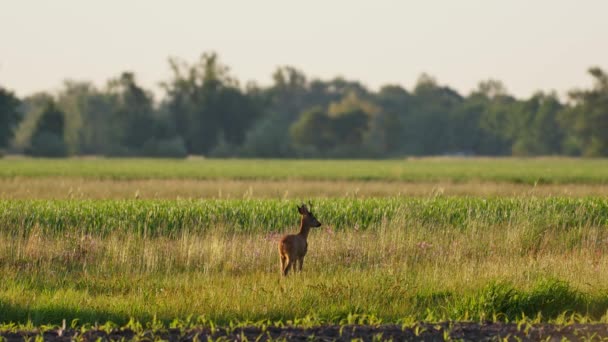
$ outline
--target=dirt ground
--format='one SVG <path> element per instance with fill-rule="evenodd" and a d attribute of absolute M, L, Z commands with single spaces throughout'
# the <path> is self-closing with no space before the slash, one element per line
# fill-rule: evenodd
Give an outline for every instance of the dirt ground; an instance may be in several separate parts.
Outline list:
<path fill-rule="evenodd" d="M 214 340 L 243 341 L 261 341 L 276 340 L 299 341 L 350 341 L 355 338 L 364 341 L 380 341 L 384 340 L 403 341 L 441 341 L 445 340 L 488 341 L 506 340 L 513 341 L 560 341 L 564 340 L 577 341 L 595 341 L 608 340 L 608 324 L 579 324 L 560 326 L 547 324 L 525 325 L 493 323 L 450 323 L 426 324 L 422 323 L 409 327 L 390 325 L 369 326 L 357 325 L 336 326 L 331 325 L 308 328 L 290 327 L 269 327 L 265 329 L 258 327 L 247 327 L 230 330 L 226 328 L 218 328 L 214 331 L 208 329 L 194 329 L 190 330 L 170 329 L 159 331 L 144 331 L 139 333 L 126 329 L 118 329 L 108 332 L 94 329 L 83 333 L 76 330 L 53 330 L 42 333 L 35 331 L 0 332 L 4 341 L 20 341 L 33 340 L 41 335 L 47 341 L 103 341 L 126 340 L 152 341 L 160 339 L 170 341 L 208 341 L 210 337 Z"/>

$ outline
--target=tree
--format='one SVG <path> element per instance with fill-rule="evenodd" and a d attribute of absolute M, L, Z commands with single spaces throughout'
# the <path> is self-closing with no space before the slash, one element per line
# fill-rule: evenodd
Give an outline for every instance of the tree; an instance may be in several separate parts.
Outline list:
<path fill-rule="evenodd" d="M 288 66 L 284 66 L 278 68 L 273 75 L 274 84 L 269 90 L 271 100 L 270 107 L 270 111 L 278 113 L 293 120 L 306 108 L 313 107 L 306 100 L 309 87 L 306 76 L 296 68 Z"/>
<path fill-rule="evenodd" d="M 17 152 L 24 152 L 26 148 L 30 145 L 31 138 L 34 133 L 38 122 L 48 103 L 54 101 L 53 96 L 47 93 L 41 92 L 43 93 L 38 93 L 25 97 L 21 102 L 21 110 L 23 114 L 23 117 L 15 130 L 12 145 Z"/>
<path fill-rule="evenodd" d="M 53 100 L 47 101 L 47 103 L 37 123 L 30 142 L 30 146 L 25 150 L 26 154 L 34 156 L 51 157 L 63 157 L 67 155 L 67 147 L 64 140 L 64 136 L 65 114 L 58 108 Z"/>
<path fill-rule="evenodd" d="M 329 116 L 332 120 L 331 128 L 338 145 L 342 145 L 351 153 L 356 150 L 360 151 L 363 146 L 364 141 L 370 127 L 370 122 L 373 117 L 379 113 L 380 109 L 370 102 L 361 99 L 354 93 L 350 93 L 340 101 L 330 104 L 328 111 Z"/>
<path fill-rule="evenodd" d="M 290 156 L 292 152 L 288 137 L 290 132 L 285 132 L 289 126 L 285 117 L 275 112 L 271 112 L 270 109 L 273 99 L 271 94 L 268 88 L 264 89 L 253 83 L 248 83 L 246 95 L 256 109 L 257 113 L 255 120 L 253 120 L 250 127 L 245 131 L 243 143 L 238 148 L 238 152 L 240 156 L 256 157 L 266 157 L 264 158 Z"/>
<path fill-rule="evenodd" d="M 120 154 L 139 154 L 143 145 L 149 140 L 154 139 L 155 117 L 155 113 L 152 95 L 137 84 L 134 74 L 129 72 L 123 72 L 119 77 L 109 82 L 108 87 L 108 93 L 112 96 L 113 106 L 113 111 L 111 117 L 114 146 L 114 150 L 112 152 Z"/>
<path fill-rule="evenodd" d="M 487 155 L 510 155 L 512 152 L 513 138 L 514 134 L 517 130 L 514 125 L 514 119 L 519 103 L 517 100 L 508 94 L 506 89 L 502 82 L 494 80 L 487 80 L 479 83 L 478 88 L 464 101 L 462 109 L 469 112 L 469 118 L 473 120 L 478 120 L 478 129 L 471 128 L 471 132 L 476 131 L 473 142 L 473 152 L 476 154 Z M 455 121 L 460 121 L 457 117 Z"/>
<path fill-rule="evenodd" d="M 13 137 L 17 126 L 22 118 L 22 114 L 19 109 L 20 103 L 19 99 L 11 92 L 1 87 L 0 88 L 0 149 L 6 148 Z"/>
<path fill-rule="evenodd" d="M 391 85 L 382 87 L 374 99 L 380 109 L 380 112 L 376 119 L 371 122 L 371 130 L 370 135 L 377 135 L 375 142 L 378 153 L 393 155 L 403 154 L 404 150 L 403 146 L 407 141 L 408 137 L 404 133 L 406 124 L 413 108 L 413 98 L 406 90 L 399 86 Z"/>
<path fill-rule="evenodd" d="M 245 134 L 258 116 L 258 110 L 254 103 L 245 95 L 238 86 L 238 82 L 229 75 L 229 69 L 219 62 L 218 56 L 214 53 L 202 55 L 198 63 L 192 66 L 174 59 L 169 60 L 173 75 L 173 79 L 163 85 L 167 93 L 166 107 L 173 119 L 178 133 L 184 138 L 188 151 L 197 154 L 208 154 L 222 139 L 231 144 L 241 144 L 245 138 Z"/>
<path fill-rule="evenodd" d="M 599 68 L 595 67 L 589 69 L 589 73 L 594 79 L 594 84 L 592 89 L 588 90 L 574 90 L 568 94 L 573 103 L 572 107 L 564 111 L 560 117 L 562 124 L 565 129 L 568 136 L 566 143 L 570 150 L 579 149 L 586 156 L 608 156 L 608 75 Z"/>
<path fill-rule="evenodd" d="M 117 138 L 117 128 L 114 115 L 117 111 L 117 102 L 114 94 L 98 90 L 92 83 L 67 80 L 58 95 L 57 105 L 66 115 L 65 140 L 70 154 L 110 154 L 112 148 L 110 145 L 115 143 Z"/>
<path fill-rule="evenodd" d="M 481 95 L 489 99 L 494 99 L 506 96 L 508 95 L 507 90 L 505 86 L 501 81 L 492 79 L 487 80 L 479 82 L 478 87 L 476 91 L 474 91 L 472 95 Z"/>
<path fill-rule="evenodd" d="M 513 140 L 512 153 L 515 155 L 548 155 L 561 153 L 562 148 L 562 141 L 564 137 L 563 130 L 559 124 L 558 119 L 558 115 L 563 107 L 555 94 L 546 94 L 539 92 L 526 101 L 521 102 L 515 116 L 512 134 Z"/>
<path fill-rule="evenodd" d="M 488 108 L 490 103 L 488 99 L 484 97 L 476 95 L 471 95 L 449 113 L 449 127 L 447 139 L 449 151 L 455 153 L 478 154 L 486 154 L 489 148 L 483 145 L 484 136 L 484 132 L 480 127 L 480 120 Z"/>
<path fill-rule="evenodd" d="M 365 140 L 369 127 L 370 118 L 380 110 L 371 103 L 359 99 L 354 93 L 337 102 L 329 105 L 328 112 L 318 106 L 303 112 L 295 123 L 290 127 L 291 138 L 295 145 L 302 152 L 302 148 L 313 147 L 313 152 L 326 156 L 344 157 L 362 155 Z"/>
<path fill-rule="evenodd" d="M 244 150 L 249 155 L 263 157 L 292 157 L 295 153 L 290 134 L 290 128 L 305 110 L 312 108 L 325 91 L 323 84 L 315 84 L 315 90 L 316 94 L 314 103 L 306 99 L 309 94 L 309 86 L 306 76 L 296 68 L 288 66 L 281 66 L 272 74 L 273 85 L 263 92 L 265 100 L 266 108 L 259 121 L 252 125 L 251 131 L 247 134 L 244 144 Z"/>
<path fill-rule="evenodd" d="M 296 145 L 305 146 L 311 146 L 315 148 L 314 152 L 318 153 L 332 149 L 336 143 L 336 138 L 334 134 L 332 120 L 321 107 L 315 107 L 303 113 L 298 121 L 293 124 L 290 129 L 291 137 Z"/>
<path fill-rule="evenodd" d="M 441 86 L 431 77 L 422 73 L 415 87 L 414 92 L 412 113 L 407 119 L 404 125 L 405 133 L 407 137 L 406 146 L 407 153 L 421 155 L 433 155 L 446 153 L 451 151 L 449 143 L 450 129 L 449 121 L 451 112 L 455 110 L 463 101 L 462 96 L 452 89 L 448 87 Z"/>

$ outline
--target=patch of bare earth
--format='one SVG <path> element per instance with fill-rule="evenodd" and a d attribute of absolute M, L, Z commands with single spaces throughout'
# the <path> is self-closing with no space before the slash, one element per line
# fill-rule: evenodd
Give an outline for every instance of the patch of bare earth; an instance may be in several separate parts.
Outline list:
<path fill-rule="evenodd" d="M 575 324 L 562 326 L 549 324 L 536 324 L 470 323 L 447 322 L 445 323 L 429 324 L 423 323 L 405 327 L 397 325 L 379 325 L 375 326 L 359 325 L 347 325 L 343 326 L 331 325 L 304 328 L 300 327 L 245 327 L 232 329 L 222 328 L 204 328 L 184 330 L 176 329 L 137 332 L 127 329 L 118 329 L 107 331 L 93 329 L 83 332 L 76 330 L 52 330 L 43 332 L 35 331 L 0 332 L 5 341 L 21 341 L 32 340 L 40 335 L 47 341 L 104 341 L 127 340 L 153 341 L 160 339 L 170 341 L 205 341 L 209 340 L 250 341 L 284 340 L 291 341 L 349 341 L 356 339 L 367 341 L 389 340 L 398 341 L 440 341 L 444 340 L 489 341 L 506 339 L 512 341 L 560 341 L 565 340 L 576 341 L 580 340 L 589 341 L 608 339 L 608 324 Z"/>

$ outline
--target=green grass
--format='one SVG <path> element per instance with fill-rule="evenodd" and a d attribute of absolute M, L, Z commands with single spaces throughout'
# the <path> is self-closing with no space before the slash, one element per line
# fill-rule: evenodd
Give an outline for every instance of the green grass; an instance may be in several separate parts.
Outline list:
<path fill-rule="evenodd" d="M 230 233 L 261 233 L 276 232 L 297 223 L 296 205 L 301 202 L 293 200 L 212 200 L 60 200 L 52 201 L 34 200 L 0 201 L 0 231 L 15 234 L 28 232 L 34 228 L 41 229 L 45 233 L 62 233 L 72 231 L 105 235 L 117 231 L 145 235 L 173 236 L 183 231 L 204 232 L 222 227 Z M 608 224 L 608 198 L 582 198 L 578 199 L 565 197 L 533 198 L 514 198 L 436 197 L 425 198 L 316 199 L 313 204 L 314 213 L 330 227 L 337 230 L 362 229 L 379 229 L 388 221 L 403 220 L 416 223 L 428 228 L 439 227 L 449 227 L 455 229 L 465 229 L 472 226 L 509 224 L 514 225 L 531 225 L 539 229 L 568 229 L 584 226 L 602 226 Z"/>
<path fill-rule="evenodd" d="M 542 158 L 538 159 L 486 158 L 459 159 L 455 158 L 432 158 L 376 161 L 370 160 L 278 160 L 214 159 L 164 160 L 156 159 L 47 159 L 7 158 L 0 160 L 0 177 L 72 177 L 102 179 L 252 179 L 279 180 L 291 179 L 310 180 L 371 180 L 421 182 L 447 181 L 452 182 L 467 182 L 471 181 L 540 184 L 546 183 L 557 184 L 575 183 L 580 184 L 608 184 L 608 159 L 596 159 Z"/>
<path fill-rule="evenodd" d="M 276 242 L 281 233 L 296 231 L 298 219 L 294 201 L 263 200 L 153 201 L 0 201 L 0 309 L 3 321 L 59 324 L 64 319 L 93 323 L 110 320 L 124 325 L 131 316 L 146 323 L 156 317 L 166 322 L 179 318 L 203 316 L 221 325 L 234 321 L 285 321 L 306 317 L 321 322 L 342 323 L 354 314 L 368 315 L 384 322 L 398 322 L 479 319 L 515 320 L 540 315 L 542 320 L 556 320 L 565 313 L 581 315 L 595 321 L 605 321 L 608 308 L 608 273 L 601 271 L 608 267 L 608 200 L 601 198 L 438 198 L 315 199 L 315 213 L 324 226 L 311 232 L 304 272 L 282 279 L 279 275 Z"/>

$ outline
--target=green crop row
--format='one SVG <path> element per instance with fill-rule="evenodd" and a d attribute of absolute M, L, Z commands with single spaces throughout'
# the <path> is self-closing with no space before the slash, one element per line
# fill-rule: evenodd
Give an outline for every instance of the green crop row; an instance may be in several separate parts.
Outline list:
<path fill-rule="evenodd" d="M 134 200 L 74 201 L 66 200 L 48 201 L 34 200 L 0 201 L 0 233 L 23 234 L 35 227 L 47 233 L 60 233 L 69 230 L 103 235 L 115 231 L 121 231 L 140 234 L 169 236 L 183 231 L 202 232 L 218 229 L 241 233 L 271 232 L 297 226 L 299 219 L 296 209 L 297 201 L 269 200 Z M 591 225 L 600 226 L 608 224 L 608 200 L 603 198 L 496 198 L 488 199 L 460 197 L 456 198 L 426 198 L 316 199 L 313 208 L 316 215 L 325 225 L 335 229 L 378 229 L 388 222 L 402 223 L 405 229 L 410 223 L 430 229 L 436 227 L 452 227 L 461 229 L 490 225 L 530 224 L 534 226 L 561 229 Z"/>

